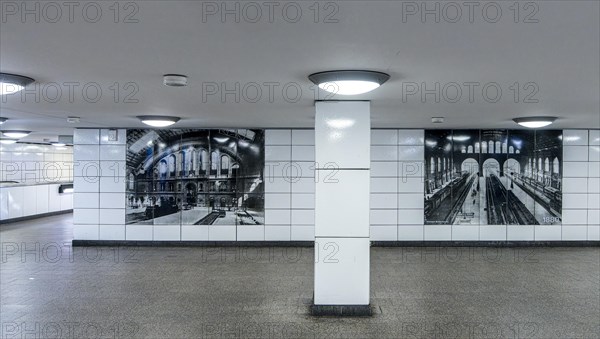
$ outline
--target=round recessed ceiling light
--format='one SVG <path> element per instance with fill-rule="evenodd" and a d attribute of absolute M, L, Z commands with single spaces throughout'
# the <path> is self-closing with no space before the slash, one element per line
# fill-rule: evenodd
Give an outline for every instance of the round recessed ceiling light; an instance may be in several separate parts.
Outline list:
<path fill-rule="evenodd" d="M 336 71 L 328 71 L 311 74 L 308 78 L 321 89 L 334 94 L 347 95 L 357 95 L 369 92 L 379 87 L 391 77 L 388 74 L 380 72 L 359 70 L 340 70 Z"/>
<path fill-rule="evenodd" d="M 16 139 L 0 138 L 0 144 L 13 144 L 17 142 L 17 140 Z"/>
<path fill-rule="evenodd" d="M 174 87 L 182 87 L 187 86 L 187 82 L 188 80 L 187 76 L 178 74 L 167 74 L 163 76 L 163 84 L 167 86 Z"/>
<path fill-rule="evenodd" d="M 166 127 L 174 124 L 180 120 L 180 118 L 178 117 L 166 116 L 138 116 L 137 118 L 141 120 L 144 124 L 154 127 Z"/>
<path fill-rule="evenodd" d="M 12 94 L 20 91 L 28 85 L 34 82 L 35 80 L 31 78 L 23 76 L 12 74 L 4 73 L 0 73 L 0 95 Z"/>
<path fill-rule="evenodd" d="M 51 146 L 52 145 L 56 147 L 62 147 L 66 146 L 66 144 L 61 142 L 51 142 Z"/>
<path fill-rule="evenodd" d="M 6 131 L 2 131 L 2 135 L 6 137 L 14 139 L 19 139 L 28 136 L 31 132 L 32 131 L 13 130 L 4 130 Z"/>
<path fill-rule="evenodd" d="M 513 119 L 514 122 L 524 127 L 531 128 L 539 128 L 547 126 L 553 123 L 557 118 L 555 117 L 543 117 L 539 116 L 537 117 L 527 117 L 517 118 Z"/>

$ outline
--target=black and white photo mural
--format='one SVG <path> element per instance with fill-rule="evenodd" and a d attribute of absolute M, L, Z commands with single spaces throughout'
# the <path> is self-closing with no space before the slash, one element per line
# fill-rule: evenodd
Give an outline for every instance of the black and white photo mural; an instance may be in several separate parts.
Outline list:
<path fill-rule="evenodd" d="M 126 223 L 142 225 L 264 225 L 264 188 L 263 179 L 264 157 L 264 131 L 245 129 L 168 129 L 162 130 L 135 129 L 127 131 L 127 152 Z"/>
<path fill-rule="evenodd" d="M 540 225 L 561 224 L 562 200 L 562 131 L 550 130 L 540 131 L 492 129 L 488 130 L 425 130 L 425 225 Z"/>

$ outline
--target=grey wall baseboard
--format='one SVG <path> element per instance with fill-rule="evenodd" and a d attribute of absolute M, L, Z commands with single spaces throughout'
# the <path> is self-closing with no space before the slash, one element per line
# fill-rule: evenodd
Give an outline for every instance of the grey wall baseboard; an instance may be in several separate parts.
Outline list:
<path fill-rule="evenodd" d="M 9 224 L 10 224 L 23 221 L 31 220 L 40 218 L 54 216 L 64 214 L 73 213 L 72 209 L 68 210 L 66 210 L 51 212 L 22 217 L 2 220 L 0 220 L 0 225 Z"/>
<path fill-rule="evenodd" d="M 314 241 L 133 241 L 127 240 L 123 241 L 103 240 L 72 240 L 72 246 L 103 246 L 112 247 L 127 246 L 150 247 L 314 247 Z M 600 247 L 600 241 L 371 241 L 373 247 Z"/>

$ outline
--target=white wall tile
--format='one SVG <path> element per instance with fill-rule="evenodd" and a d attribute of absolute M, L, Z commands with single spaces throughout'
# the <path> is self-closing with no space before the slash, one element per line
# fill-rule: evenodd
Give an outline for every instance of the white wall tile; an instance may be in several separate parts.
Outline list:
<path fill-rule="evenodd" d="M 265 193 L 265 209 L 282 209 L 280 208 L 289 209 L 291 206 L 291 193 Z"/>
<path fill-rule="evenodd" d="M 237 241 L 265 241 L 265 236 L 264 232 L 265 232 L 264 226 L 260 225 L 245 225 L 241 226 L 237 226 Z"/>
<path fill-rule="evenodd" d="M 563 146 L 563 160 L 564 162 L 573 161 L 588 161 L 588 147 L 584 146 Z"/>
<path fill-rule="evenodd" d="M 125 178 L 121 177 L 120 178 L 116 177 L 100 177 L 100 191 L 108 193 L 124 193 L 126 186 L 125 182 Z"/>
<path fill-rule="evenodd" d="M 74 208 L 79 209 L 79 208 L 90 209 L 99 209 L 99 193 L 88 193 L 74 192 Z"/>
<path fill-rule="evenodd" d="M 299 178 L 291 183 L 291 193 L 315 193 L 315 178 Z M 320 171 L 319 175 L 323 175 L 322 176 L 319 181 L 324 181 L 329 175 L 324 173 L 327 171 Z M 331 179 L 338 179 L 339 175 L 335 173 L 335 175 L 328 177 Z M 337 172 L 340 173 L 342 172 Z"/>
<path fill-rule="evenodd" d="M 600 193 L 600 178 L 588 178 L 588 193 Z"/>
<path fill-rule="evenodd" d="M 539 225 L 535 225 L 535 241 L 559 241 L 562 239 L 562 235 L 561 226 L 553 226 Z"/>
<path fill-rule="evenodd" d="M 424 145 L 424 130 L 417 129 L 415 130 L 402 130 L 402 129 L 398 131 L 398 145 Z"/>
<path fill-rule="evenodd" d="M 98 160 L 87 160 L 85 161 L 77 161 L 73 163 L 73 177 L 84 177 L 88 178 L 92 180 L 96 180 L 102 175 L 100 163 Z"/>
<path fill-rule="evenodd" d="M 424 237 L 424 225 L 402 225 L 397 227 L 398 239 L 400 241 L 423 241 Z"/>
<path fill-rule="evenodd" d="M 424 228 L 424 241 L 450 241 L 452 237 L 451 236 L 451 225 L 425 225 Z M 400 233 L 402 229 L 399 225 L 399 239 L 400 237 Z"/>
<path fill-rule="evenodd" d="M 591 145 L 600 146 L 600 130 L 589 130 L 589 143 L 587 144 Z"/>
<path fill-rule="evenodd" d="M 422 178 L 400 178 L 398 181 L 398 192 L 401 193 L 419 193 L 423 194 L 424 192 L 424 182 Z"/>
<path fill-rule="evenodd" d="M 402 210 L 398 210 L 398 225 L 424 224 L 424 213 L 422 209 L 404 209 Z"/>
<path fill-rule="evenodd" d="M 97 209 L 75 209 L 74 212 L 73 219 L 73 223 L 76 224 L 91 224 L 98 225 L 99 221 L 99 210 Z"/>
<path fill-rule="evenodd" d="M 397 226 L 397 210 L 370 210 L 370 225 L 390 225 Z"/>
<path fill-rule="evenodd" d="M 371 177 L 398 177 L 398 162 L 371 162 Z"/>
<path fill-rule="evenodd" d="M 74 137 L 73 141 L 75 145 L 98 145 L 100 142 L 100 130 L 96 129 L 74 129 Z"/>
<path fill-rule="evenodd" d="M 564 178 L 571 177 L 577 177 L 584 178 L 588 177 L 588 166 L 586 166 L 580 162 L 564 162 L 563 165 L 563 176 Z"/>
<path fill-rule="evenodd" d="M 583 193 L 585 194 L 563 194 L 563 203 L 562 208 L 565 209 L 584 209 L 587 207 L 588 203 L 588 194 Z"/>
<path fill-rule="evenodd" d="M 153 225 L 153 241 L 180 241 L 181 239 L 180 226 L 178 225 L 175 226 L 171 225 L 168 226 L 164 225 Z"/>
<path fill-rule="evenodd" d="M 588 193 L 588 179 L 584 178 L 563 178 L 563 193 Z"/>
<path fill-rule="evenodd" d="M 265 213 L 265 224 L 268 225 L 278 225 L 291 224 L 291 210 L 266 210 Z"/>
<path fill-rule="evenodd" d="M 265 131 L 265 145 L 291 145 L 291 130 L 287 129 L 269 129 Z"/>
<path fill-rule="evenodd" d="M 588 146 L 588 130 L 563 130 L 563 146 Z"/>
<path fill-rule="evenodd" d="M 370 241 L 397 241 L 397 226 L 393 226 L 370 226 Z"/>
<path fill-rule="evenodd" d="M 600 194 L 597 193 L 587 194 L 587 205 L 589 209 L 600 209 Z"/>
<path fill-rule="evenodd" d="M 75 224 L 73 227 L 73 236 L 74 240 L 99 240 L 99 225 L 81 225 Z"/>
<path fill-rule="evenodd" d="M 269 180 L 272 178 L 290 178 L 296 173 L 292 171 L 297 170 L 293 167 L 296 165 L 289 161 L 272 161 L 270 162 L 265 162 L 264 172 L 265 180 Z"/>
<path fill-rule="evenodd" d="M 325 102 L 321 101 L 315 103 L 316 113 L 315 122 L 316 146 L 316 161 L 319 166 L 323 166 L 328 162 L 336 163 L 339 168 L 369 168 L 370 150 L 370 102 L 345 102 L 341 101 L 333 102 Z M 332 122 L 336 121 L 349 121 L 353 123 L 343 126 L 338 126 Z"/>
<path fill-rule="evenodd" d="M 315 241 L 315 258 L 314 303 L 320 305 L 369 305 L 369 285 L 370 243 L 368 238 L 320 238 Z M 335 262 L 327 261 L 327 255 L 335 250 Z"/>
<path fill-rule="evenodd" d="M 271 226 L 265 225 L 265 241 L 290 241 L 291 237 L 291 225 L 277 225 Z"/>
<path fill-rule="evenodd" d="M 480 241 L 505 241 L 507 238 L 507 225 L 485 225 L 481 226 L 480 225 L 479 236 Z"/>
<path fill-rule="evenodd" d="M 294 209 L 314 209 L 315 207 L 315 195 L 313 194 L 292 194 L 291 197 L 291 208 Z"/>
<path fill-rule="evenodd" d="M 86 193 L 98 193 L 99 191 L 99 180 L 96 179 L 98 178 L 80 177 L 75 177 L 74 180 L 74 190 L 75 192 Z"/>
<path fill-rule="evenodd" d="M 315 173 L 316 165 L 314 162 L 298 161 L 292 161 L 290 167 L 289 172 L 286 172 L 292 181 L 294 181 L 298 178 L 315 178 Z"/>
<path fill-rule="evenodd" d="M 49 185 L 38 185 L 40 186 L 36 186 L 36 212 L 37 214 L 48 213 L 49 211 L 48 196 L 49 198 Z"/>
<path fill-rule="evenodd" d="M 381 129 L 377 130 L 373 129 L 371 131 L 371 145 L 397 145 L 398 141 L 398 131 L 394 129 L 385 130 Z"/>
<path fill-rule="evenodd" d="M 291 146 L 265 146 L 265 161 L 267 162 L 276 161 L 274 162 L 281 161 L 291 161 Z"/>
<path fill-rule="evenodd" d="M 236 241 L 236 226 L 211 225 L 209 225 L 209 241 Z"/>
<path fill-rule="evenodd" d="M 125 233 L 125 225 L 99 225 L 99 240 L 126 240 Z"/>
<path fill-rule="evenodd" d="M 383 194 L 370 194 L 370 209 L 397 209 L 398 205 L 397 195 L 394 193 L 387 193 Z"/>
<path fill-rule="evenodd" d="M 23 203 L 23 216 L 31 216 L 36 214 L 37 199 L 36 196 L 36 187 L 34 186 L 24 186 L 23 189 L 24 196 Z"/>
<path fill-rule="evenodd" d="M 291 240 L 294 241 L 313 241 L 315 238 L 315 227 L 313 226 L 308 226 L 304 225 L 300 226 L 292 225 L 291 228 Z"/>
<path fill-rule="evenodd" d="M 398 194 L 398 209 L 419 209 L 424 210 L 424 199 L 422 194 L 407 193 Z"/>
<path fill-rule="evenodd" d="M 126 145 L 100 145 L 100 155 L 99 160 L 104 161 L 126 161 Z"/>
<path fill-rule="evenodd" d="M 588 173 L 589 177 L 600 177 L 600 162 L 589 162 L 588 165 Z"/>
<path fill-rule="evenodd" d="M 588 232 L 587 230 L 588 241 L 600 241 L 600 225 L 588 225 Z"/>
<path fill-rule="evenodd" d="M 588 154 L 590 163 L 591 162 L 599 162 L 600 160 L 600 146 L 589 146 L 589 154 Z"/>
<path fill-rule="evenodd" d="M 102 176 L 111 177 L 125 177 L 127 173 L 126 166 L 126 161 L 112 161 L 100 161 L 99 164 L 100 168 L 100 172 Z M 94 172 L 91 169 L 90 172 Z"/>
<path fill-rule="evenodd" d="M 315 223 L 315 211 L 313 210 L 292 210 L 291 213 L 291 223 L 295 225 L 314 225 Z"/>
<path fill-rule="evenodd" d="M 307 130 L 295 129 L 293 130 L 292 131 L 292 145 L 315 145 L 315 133 L 314 129 Z"/>
<path fill-rule="evenodd" d="M 208 238 L 208 233 L 209 225 L 182 225 L 181 228 L 181 241 L 208 241 L 209 237 Z"/>
<path fill-rule="evenodd" d="M 80 161 L 96 161 L 100 159 L 100 146 L 96 145 L 79 145 L 75 144 L 74 147 L 74 152 L 73 156 L 75 162 Z"/>
<path fill-rule="evenodd" d="M 276 178 L 265 178 L 265 193 L 288 193 L 288 195 L 291 191 L 291 183 L 288 178 L 280 178 L 274 177 Z"/>
<path fill-rule="evenodd" d="M 117 129 L 117 140 L 109 140 L 109 129 L 101 129 L 100 132 L 100 144 L 105 145 L 111 144 L 116 145 L 125 145 L 127 140 L 126 129 Z"/>
<path fill-rule="evenodd" d="M 587 224 L 587 211 L 585 210 L 573 210 L 563 209 L 562 214 L 562 224 L 565 225 L 578 225 Z"/>
<path fill-rule="evenodd" d="M 534 237 L 535 227 L 532 225 L 507 225 L 507 241 L 533 241 Z M 480 227 L 485 227 L 484 225 Z"/>
<path fill-rule="evenodd" d="M 370 161 L 398 161 L 398 149 L 396 145 L 390 146 L 377 145 L 371 146 L 371 150 Z"/>
<path fill-rule="evenodd" d="M 452 241 L 475 241 L 479 240 L 479 226 L 475 226 L 467 225 L 469 226 L 461 225 L 452 225 Z"/>
<path fill-rule="evenodd" d="M 397 178 L 370 178 L 370 191 L 373 193 L 393 193 L 397 192 Z"/>
<path fill-rule="evenodd" d="M 570 225 L 562 227 L 562 241 L 583 241 L 587 240 L 587 225 Z"/>
<path fill-rule="evenodd" d="M 421 161 L 402 161 L 404 162 L 399 162 L 398 167 L 398 176 L 403 179 L 406 178 L 421 178 L 424 176 L 423 169 L 425 164 Z"/>
<path fill-rule="evenodd" d="M 153 240 L 153 225 L 126 225 L 126 240 L 149 241 Z"/>
<path fill-rule="evenodd" d="M 60 194 L 60 209 L 64 211 L 73 209 L 73 194 L 71 193 Z"/>
<path fill-rule="evenodd" d="M 424 146 L 398 146 L 398 160 L 401 161 L 423 161 L 424 159 Z"/>
<path fill-rule="evenodd" d="M 302 145 L 302 146 L 293 145 L 291 149 L 291 157 L 292 161 L 303 161 L 314 162 L 315 160 L 315 146 L 306 146 Z"/>
<path fill-rule="evenodd" d="M 592 225 L 596 225 L 600 224 L 600 210 L 596 209 L 594 210 L 588 210 L 587 221 L 588 224 Z"/>
<path fill-rule="evenodd" d="M 125 193 L 100 193 L 99 206 L 103 209 L 112 208 L 116 208 L 120 209 L 125 208 L 126 204 L 125 203 Z"/>
<path fill-rule="evenodd" d="M 339 182 L 334 183 L 319 181 L 316 186 L 317 186 L 315 206 L 315 216 L 316 236 L 327 237 L 344 235 L 345 236 L 361 237 L 368 236 L 369 214 L 369 170 L 343 170 L 336 173 L 336 178 Z M 323 177 L 326 177 L 328 171 L 321 170 Z M 347 212 L 352 210 L 352 214 Z"/>
<path fill-rule="evenodd" d="M 99 224 L 125 224 L 125 208 L 119 209 L 103 209 L 99 210 Z"/>

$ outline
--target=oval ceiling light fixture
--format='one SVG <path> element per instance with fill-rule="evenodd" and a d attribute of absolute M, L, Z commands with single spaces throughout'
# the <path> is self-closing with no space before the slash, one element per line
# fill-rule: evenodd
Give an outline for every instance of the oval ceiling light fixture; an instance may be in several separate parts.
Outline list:
<path fill-rule="evenodd" d="M 513 121 L 518 124 L 524 127 L 531 128 L 539 128 L 547 126 L 553 123 L 557 118 L 555 117 L 549 117 L 537 116 L 535 117 L 530 117 L 514 118 Z"/>
<path fill-rule="evenodd" d="M 65 143 L 61 142 L 51 142 L 51 145 L 57 147 L 65 147 L 66 145 Z"/>
<path fill-rule="evenodd" d="M 16 139 L 0 138 L 0 144 L 13 144 L 17 142 L 17 140 Z"/>
<path fill-rule="evenodd" d="M 0 125 L 4 124 L 8 119 L 9 118 L 6 118 L 0 117 Z"/>
<path fill-rule="evenodd" d="M 4 130 L 6 131 L 2 131 L 2 135 L 6 137 L 14 139 L 19 139 L 28 136 L 31 132 L 32 131 L 14 130 Z"/>
<path fill-rule="evenodd" d="M 137 116 L 137 118 L 141 120 L 144 124 L 154 127 L 167 127 L 172 125 L 179 121 L 180 119 L 179 117 L 167 116 L 151 116 L 147 115 L 149 116 Z"/>
<path fill-rule="evenodd" d="M 334 94 L 347 95 L 357 95 L 369 92 L 379 87 L 391 77 L 388 74 L 374 71 L 356 70 L 340 70 L 336 71 L 328 71 L 311 74 L 308 78 L 321 89 Z"/>
<path fill-rule="evenodd" d="M 178 74 L 165 74 L 163 77 L 163 83 L 165 86 L 174 87 L 182 87 L 187 86 L 187 82 L 188 80 L 187 76 Z"/>
<path fill-rule="evenodd" d="M 34 82 L 35 80 L 31 78 L 19 75 L 13 74 L 4 73 L 0 73 L 0 95 L 12 94 L 20 91 L 30 84 Z"/>

